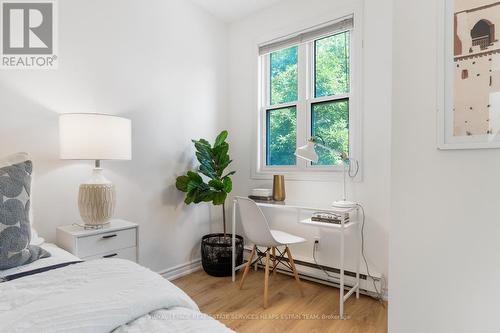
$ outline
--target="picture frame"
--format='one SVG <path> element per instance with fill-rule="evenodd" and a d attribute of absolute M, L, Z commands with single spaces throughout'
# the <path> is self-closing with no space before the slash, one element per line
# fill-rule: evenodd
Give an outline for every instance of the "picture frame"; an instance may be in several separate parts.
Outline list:
<path fill-rule="evenodd" d="M 500 148 L 500 40 L 496 38 L 500 35 L 500 2 L 493 0 L 440 0 L 439 4 L 438 43 L 438 118 L 437 123 L 438 149 L 477 149 Z"/>

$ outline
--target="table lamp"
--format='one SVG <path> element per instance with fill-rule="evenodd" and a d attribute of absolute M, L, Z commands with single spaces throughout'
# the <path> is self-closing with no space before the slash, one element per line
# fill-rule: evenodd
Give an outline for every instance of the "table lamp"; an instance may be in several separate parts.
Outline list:
<path fill-rule="evenodd" d="M 333 202 L 332 206 L 338 208 L 353 208 L 357 206 L 357 203 L 352 201 L 347 200 L 346 181 L 346 177 L 348 173 L 351 178 L 354 178 L 357 174 L 359 169 L 359 165 L 358 161 L 349 157 L 346 152 L 340 152 L 324 145 L 324 141 L 319 137 L 323 142 L 323 144 L 317 142 L 317 139 L 314 137 L 309 140 L 307 144 L 303 146 L 298 148 L 295 153 L 296 156 L 305 160 L 316 163 L 318 162 L 319 158 L 315 148 L 317 146 L 325 149 L 332 153 L 333 155 L 337 155 L 341 158 L 343 167 L 343 199 Z M 354 175 L 351 174 L 351 166 L 353 163 L 356 165 Z"/>
<path fill-rule="evenodd" d="M 71 113 L 59 115 L 60 158 L 71 160 L 95 160 L 95 165 L 91 178 L 79 186 L 78 204 L 80 215 L 85 224 L 85 228 L 102 228 L 113 217 L 116 199 L 115 187 L 104 175 L 101 166 L 101 160 L 131 160 L 131 120 L 111 115 L 88 113 Z"/>

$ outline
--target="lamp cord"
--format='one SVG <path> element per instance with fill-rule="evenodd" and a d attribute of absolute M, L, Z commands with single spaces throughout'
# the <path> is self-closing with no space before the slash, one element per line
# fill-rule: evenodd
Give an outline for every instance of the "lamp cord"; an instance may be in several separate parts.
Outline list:
<path fill-rule="evenodd" d="M 357 203 L 357 206 L 361 209 L 362 213 L 362 217 L 361 238 L 361 254 L 366 268 L 367 274 L 368 277 L 372 280 L 373 286 L 376 292 L 377 296 L 377 300 L 384 306 L 382 291 L 381 290 L 379 291 L 377 286 L 376 285 L 374 277 L 371 275 L 365 253 L 365 242 L 364 231 L 366 218 L 365 217 L 365 212 L 364 208 L 361 204 Z"/>
<path fill-rule="evenodd" d="M 349 158 L 348 161 L 349 163 L 348 174 L 350 178 L 354 178 L 358 175 L 359 171 L 359 163 L 357 160 Z M 353 162 L 355 165 L 355 170 L 353 174 L 352 172 L 352 166 Z"/>

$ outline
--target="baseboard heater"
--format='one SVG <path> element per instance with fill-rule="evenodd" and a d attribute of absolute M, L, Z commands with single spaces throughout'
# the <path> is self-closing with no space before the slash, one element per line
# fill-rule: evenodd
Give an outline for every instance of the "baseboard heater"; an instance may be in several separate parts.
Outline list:
<path fill-rule="evenodd" d="M 324 278 L 303 273 L 304 272 L 298 272 L 300 278 L 306 280 L 319 283 L 333 287 L 340 288 L 340 277 L 330 277 L 330 280 Z M 302 266 L 319 270 L 323 269 L 324 270 L 335 274 L 340 275 L 340 269 L 328 266 L 321 265 L 296 259 L 294 257 L 294 263 L 298 266 Z M 277 272 L 291 276 L 293 276 L 293 274 L 290 270 L 281 268 L 279 266 L 275 268 Z M 372 297 L 376 297 L 376 293 L 372 291 L 360 288 L 360 293 Z M 344 276 L 355 278 L 357 273 L 348 270 L 344 270 Z M 367 274 L 360 274 L 360 280 L 367 282 Z M 347 281 L 344 286 L 348 291 L 353 287 Z M 258 268 L 265 268 L 263 264 L 258 263 Z M 380 279 L 375 277 L 375 282 L 380 284 Z M 288 258 L 283 258 L 283 260 L 288 262 Z M 339 282 L 331 281 L 332 278 Z M 251 252 L 246 249 L 246 251 Z M 320 273 L 324 274 L 323 272 Z"/>

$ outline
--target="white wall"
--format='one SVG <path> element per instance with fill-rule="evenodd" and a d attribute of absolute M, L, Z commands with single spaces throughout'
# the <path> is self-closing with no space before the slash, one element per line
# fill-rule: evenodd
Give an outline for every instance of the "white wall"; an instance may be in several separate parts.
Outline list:
<path fill-rule="evenodd" d="M 388 258 L 388 243 L 390 200 L 390 135 L 391 109 L 392 5 L 390 0 L 365 2 L 364 9 L 364 79 L 362 84 L 364 91 L 362 98 L 364 127 L 363 132 L 363 180 L 355 184 L 351 190 L 351 195 L 365 206 L 367 215 L 366 230 L 366 250 L 372 270 L 387 276 Z M 308 24 L 310 26 L 339 17 L 346 7 L 351 7 L 355 1 L 312 0 L 308 1 L 290 0 L 281 2 L 230 26 L 230 42 L 229 46 L 230 64 L 230 96 L 229 111 L 231 147 L 232 157 L 235 161 L 233 166 L 238 172 L 235 178 L 235 195 L 247 195 L 250 189 L 263 186 L 271 187 L 271 180 L 257 180 L 251 178 L 251 164 L 255 159 L 255 126 L 258 112 L 257 97 L 257 62 L 256 49 L 259 41 L 277 32 L 287 31 L 292 33 Z M 321 243 L 318 258 L 321 264 L 338 266 L 338 238 L 335 233 L 296 224 L 297 216 L 292 212 L 268 213 L 275 227 L 306 236 L 309 243 L 294 248 L 296 256 L 302 259 L 312 261 L 312 246 L 315 236 L 320 236 Z M 341 181 L 324 182 L 286 181 L 287 199 L 308 202 L 319 202 L 328 204 L 341 196 Z M 352 255 L 348 258 L 348 267 L 354 269 L 355 261 Z M 350 248 L 351 253 L 355 253 L 355 248 Z"/>
<path fill-rule="evenodd" d="M 476 150 L 440 151 L 436 149 L 437 67 L 437 40 L 438 0 L 396 0 L 394 4 L 394 38 L 392 156 L 392 218 L 390 248 L 390 297 L 389 320 L 390 332 L 421 333 L 498 332 L 498 298 L 500 291 L 498 287 L 500 242 L 500 225 L 498 217 L 498 209 L 500 154 L 498 150 Z"/>
<path fill-rule="evenodd" d="M 212 138 L 224 123 L 226 88 L 226 63 L 227 27 L 187 1 L 79 0 L 59 1 L 59 69 L 51 71 L 35 71 L 5 70 L 0 73 L 0 156 L 19 151 L 27 151 L 33 155 L 36 169 L 34 209 L 35 213 L 35 225 L 41 235 L 53 242 L 57 225 L 79 222 L 76 201 L 78 184 L 90 176 L 91 163 L 58 160 L 58 114 L 66 112 L 99 112 L 123 115 L 133 120 L 133 160 L 125 162 L 104 162 L 107 176 L 116 184 L 118 199 L 116 216 L 140 223 L 141 263 L 155 270 L 160 270 L 197 259 L 200 236 L 209 231 L 210 210 L 208 206 L 184 207 L 183 196 L 174 188 L 175 177 L 184 171 L 192 161 L 191 138 L 207 137 Z"/>

